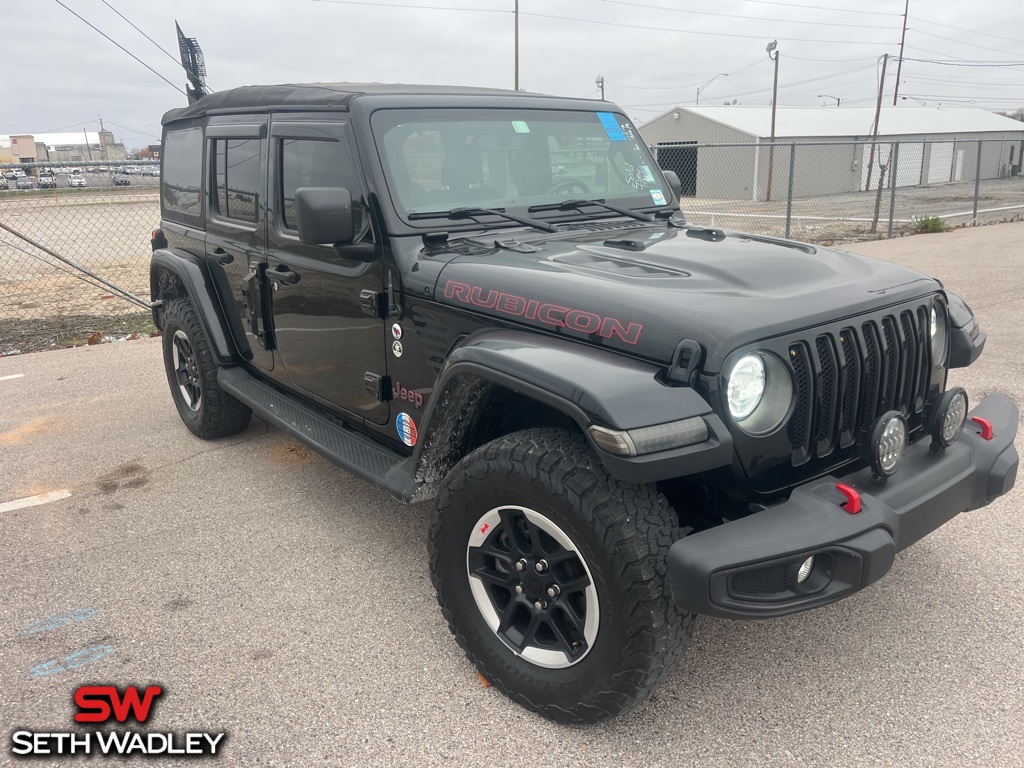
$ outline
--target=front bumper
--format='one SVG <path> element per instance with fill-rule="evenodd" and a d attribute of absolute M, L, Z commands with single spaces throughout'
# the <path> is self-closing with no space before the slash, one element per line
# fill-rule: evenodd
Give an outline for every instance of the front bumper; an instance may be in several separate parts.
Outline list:
<path fill-rule="evenodd" d="M 891 568 L 895 555 L 962 512 L 983 507 L 1014 486 L 1019 458 L 1013 443 L 1019 421 L 1019 409 L 1004 396 L 993 393 L 972 410 L 960 439 L 941 453 L 930 452 L 928 437 L 909 447 L 898 472 L 883 483 L 873 482 L 870 468 L 839 478 L 827 476 L 795 488 L 787 501 L 741 519 L 675 541 L 668 553 L 668 576 L 674 598 L 682 610 L 733 618 L 765 618 L 787 615 L 835 602 L 877 581 Z M 842 506 L 847 500 L 836 488 L 837 482 L 853 487 L 860 493 L 862 510 L 852 515 Z M 986 418 L 993 426 L 993 437 L 986 441 L 970 417 Z M 797 570 L 810 556 L 816 558 L 809 578 L 797 584 Z"/>

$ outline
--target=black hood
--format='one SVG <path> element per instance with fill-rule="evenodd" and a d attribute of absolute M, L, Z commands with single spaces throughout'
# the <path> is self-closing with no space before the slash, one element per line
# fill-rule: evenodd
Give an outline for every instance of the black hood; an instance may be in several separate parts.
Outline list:
<path fill-rule="evenodd" d="M 836 250 L 742 234 L 689 227 L 678 229 L 652 225 L 599 234 L 564 234 L 512 245 L 523 250 L 488 247 L 479 240 L 451 244 L 466 251 L 448 262 L 440 274 L 435 293 L 439 301 L 667 363 L 680 339 L 690 338 L 704 346 L 707 356 L 701 368 L 708 372 L 718 372 L 726 355 L 736 348 L 763 339 L 802 330 L 910 300 L 942 289 L 938 282 L 906 267 Z"/>

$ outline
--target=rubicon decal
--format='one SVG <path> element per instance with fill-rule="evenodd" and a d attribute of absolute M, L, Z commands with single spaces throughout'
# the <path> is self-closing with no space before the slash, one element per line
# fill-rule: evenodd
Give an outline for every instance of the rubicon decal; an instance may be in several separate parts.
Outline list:
<path fill-rule="evenodd" d="M 217 755 L 225 740 L 226 733 L 191 732 L 179 733 L 127 729 L 121 730 L 72 732 L 17 730 L 11 736 L 11 754 L 18 757 L 30 757 L 48 755 L 90 755 L 120 756 L 139 755 L 196 757 Z M 78 710 L 73 717 L 75 722 L 101 725 L 113 720 L 122 724 L 132 719 L 141 725 L 148 721 L 152 713 L 155 701 L 163 692 L 162 686 L 151 685 L 141 691 L 138 687 L 128 686 L 122 690 L 112 685 L 92 685 L 79 687 L 74 693 L 74 702 Z"/>
<path fill-rule="evenodd" d="M 571 308 L 494 290 L 485 290 L 480 287 L 456 281 L 448 280 L 444 289 L 444 297 L 469 305 L 493 310 L 506 315 L 534 320 L 555 327 L 563 327 L 587 334 L 596 334 L 602 338 L 617 339 L 632 345 L 637 344 L 643 328 L 642 324 L 622 321 L 610 316 L 604 316 L 584 310 Z"/>

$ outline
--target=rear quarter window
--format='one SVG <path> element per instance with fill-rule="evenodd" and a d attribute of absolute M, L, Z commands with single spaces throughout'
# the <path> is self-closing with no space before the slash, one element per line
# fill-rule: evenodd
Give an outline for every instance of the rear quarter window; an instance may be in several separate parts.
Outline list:
<path fill-rule="evenodd" d="M 161 191 L 162 214 L 165 219 L 191 225 L 200 225 L 202 218 L 201 196 L 203 173 L 203 135 L 201 127 L 167 131 L 164 138 L 162 162 Z"/>

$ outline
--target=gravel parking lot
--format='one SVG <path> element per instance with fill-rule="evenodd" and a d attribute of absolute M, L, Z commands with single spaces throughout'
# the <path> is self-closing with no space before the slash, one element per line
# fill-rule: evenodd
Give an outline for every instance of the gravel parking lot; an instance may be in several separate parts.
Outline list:
<path fill-rule="evenodd" d="M 425 506 L 400 506 L 259 421 L 237 437 L 214 442 L 198 441 L 181 424 L 167 391 L 158 339 L 0 358 L 0 585 L 0 721 L 6 724 L 0 763 L 16 762 L 7 752 L 13 730 L 66 731 L 72 726 L 73 692 L 82 683 L 159 684 L 165 689 L 146 728 L 162 731 L 227 731 L 220 762 L 225 765 L 764 766 L 1024 766 L 1024 525 L 1021 487 L 984 510 L 959 517 L 900 556 L 887 578 L 844 602 L 809 614 L 757 623 L 702 618 L 685 660 L 653 699 L 623 718 L 594 728 L 561 727 L 528 713 L 482 683 L 449 634 L 436 606 L 427 572 Z M 1019 347 L 1024 316 L 1024 222 L 850 246 L 852 250 L 911 265 L 936 276 L 970 303 L 989 335 L 987 351 L 973 368 L 950 374 L 976 400 L 996 388 L 1024 404 L 1024 360 Z M 7 502 L 54 491 L 69 494 L 38 506 L 12 510 Z"/>

